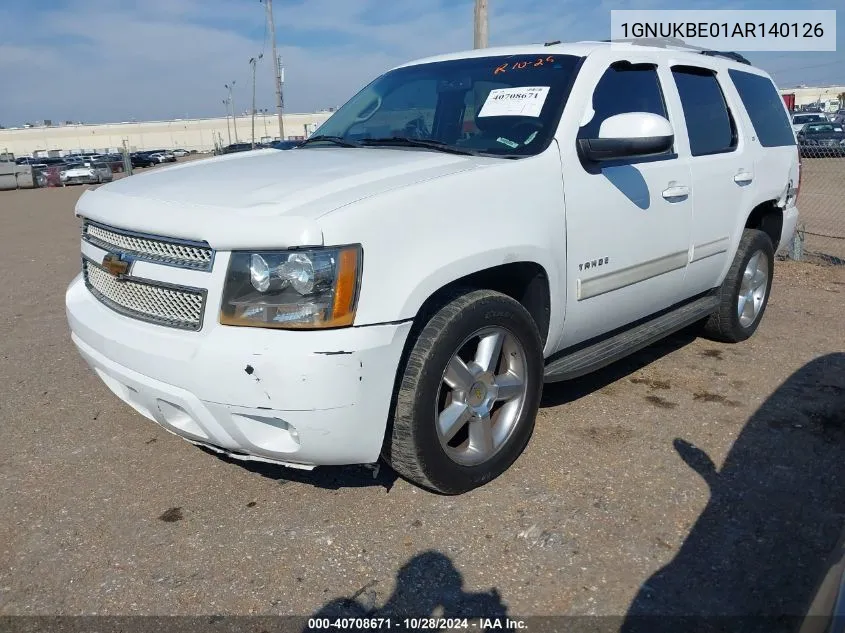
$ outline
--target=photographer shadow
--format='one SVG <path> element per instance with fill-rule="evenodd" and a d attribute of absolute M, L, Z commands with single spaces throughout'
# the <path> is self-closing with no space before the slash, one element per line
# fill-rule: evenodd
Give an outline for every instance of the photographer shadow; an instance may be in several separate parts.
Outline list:
<path fill-rule="evenodd" d="M 397 571 L 395 588 L 391 596 L 379 607 L 375 606 L 375 593 L 366 591 L 375 583 L 367 585 L 352 596 L 332 599 L 310 617 L 314 619 L 327 618 L 389 618 L 401 628 L 403 618 L 425 618 L 429 617 L 470 619 L 485 618 L 506 618 L 507 610 L 496 588 L 486 592 L 465 592 L 463 578 L 450 559 L 441 552 L 431 550 L 415 555 Z M 304 632 L 318 630 L 305 627 Z"/>
<path fill-rule="evenodd" d="M 703 450 L 682 439 L 673 442 L 679 457 L 708 484 L 710 499 L 673 560 L 645 581 L 631 604 L 621 630 L 626 633 L 672 631 L 797 631 L 845 525 L 845 353 L 835 353 L 815 359 L 790 376 L 750 418 L 730 450 L 720 469 Z"/>

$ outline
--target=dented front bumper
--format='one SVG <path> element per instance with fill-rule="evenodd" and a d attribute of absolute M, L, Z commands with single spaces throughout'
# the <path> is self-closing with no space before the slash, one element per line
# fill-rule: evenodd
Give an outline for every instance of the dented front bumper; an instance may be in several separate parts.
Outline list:
<path fill-rule="evenodd" d="M 365 463 L 377 461 L 386 426 L 397 367 L 411 323 L 347 328 L 327 331 L 287 331 L 222 326 L 209 323 L 199 332 L 183 331 L 135 320 L 118 314 L 95 299 L 78 276 L 66 292 L 67 315 L 74 343 L 90 366 L 117 396 L 168 430 L 196 443 L 208 445 L 237 457 L 261 459 L 296 466 Z"/>

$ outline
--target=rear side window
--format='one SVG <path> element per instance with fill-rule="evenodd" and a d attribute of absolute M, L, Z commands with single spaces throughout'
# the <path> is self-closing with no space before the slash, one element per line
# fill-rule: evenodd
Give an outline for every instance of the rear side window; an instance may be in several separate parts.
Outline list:
<path fill-rule="evenodd" d="M 578 138 L 597 138 L 601 124 L 605 119 L 618 114 L 636 112 L 654 113 L 668 118 L 656 69 L 654 65 L 633 65 L 625 62 L 611 65 L 599 81 L 593 94 L 592 105 L 594 112 L 593 119 L 579 130 Z"/>
<path fill-rule="evenodd" d="M 737 145 L 737 135 L 734 121 L 727 107 L 724 96 L 714 73 L 707 69 L 688 67 L 672 67 L 672 73 L 679 92 L 689 137 L 692 156 L 708 155 L 732 151 Z"/>
<path fill-rule="evenodd" d="M 792 129 L 781 98 L 771 80 L 765 77 L 737 70 L 729 70 L 729 76 L 734 84 L 752 123 L 756 134 L 762 146 L 766 147 L 787 146 L 795 145 L 795 140 Z"/>

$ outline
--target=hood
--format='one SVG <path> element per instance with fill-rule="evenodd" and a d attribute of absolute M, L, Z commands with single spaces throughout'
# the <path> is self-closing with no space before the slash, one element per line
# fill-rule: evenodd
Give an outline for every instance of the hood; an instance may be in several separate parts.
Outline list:
<path fill-rule="evenodd" d="M 331 148 L 312 147 L 283 151 L 273 149 L 252 151 L 185 163 L 122 179 L 84 194 L 77 203 L 76 214 L 111 225 L 149 233 L 209 242 L 215 248 L 259 247 L 262 234 L 274 242 L 263 246 L 317 245 L 322 243 L 322 234 L 316 222 L 319 217 L 361 199 L 422 181 L 476 168 L 495 160 L 421 150 L 370 148 Z"/>

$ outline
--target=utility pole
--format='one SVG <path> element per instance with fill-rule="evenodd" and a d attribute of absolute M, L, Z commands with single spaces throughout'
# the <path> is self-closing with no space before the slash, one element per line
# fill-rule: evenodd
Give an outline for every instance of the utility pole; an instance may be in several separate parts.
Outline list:
<path fill-rule="evenodd" d="M 234 131 L 235 143 L 239 143 L 237 128 L 236 110 L 235 105 L 233 99 L 233 88 L 236 82 L 234 80 L 229 84 L 224 84 L 228 90 L 229 100 L 232 110 L 232 115 Z"/>
<path fill-rule="evenodd" d="M 125 137 L 122 141 L 122 148 L 123 160 L 124 172 L 126 176 L 132 176 L 132 167 L 131 156 L 128 149 L 127 144 L 127 140 Z"/>
<path fill-rule="evenodd" d="M 474 31 L 474 49 L 488 48 L 488 0 L 475 0 Z"/>
<path fill-rule="evenodd" d="M 252 66 L 252 101 L 251 118 L 252 138 L 251 143 L 253 150 L 255 147 L 255 117 L 256 109 L 255 105 L 256 73 L 256 67 L 257 61 L 263 58 L 263 52 L 256 58 L 254 57 L 250 58 L 249 62 Z"/>
<path fill-rule="evenodd" d="M 263 0 L 265 4 L 268 28 L 271 37 L 272 51 L 274 63 L 274 68 L 276 91 L 276 95 L 280 140 L 285 140 L 283 117 L 282 74 L 280 58 L 277 53 L 276 38 L 272 5 L 272 0 Z"/>
<path fill-rule="evenodd" d="M 229 122 L 229 102 L 227 98 L 222 101 L 226 108 L 226 112 L 227 134 L 229 143 L 231 146 L 231 130 Z"/>

